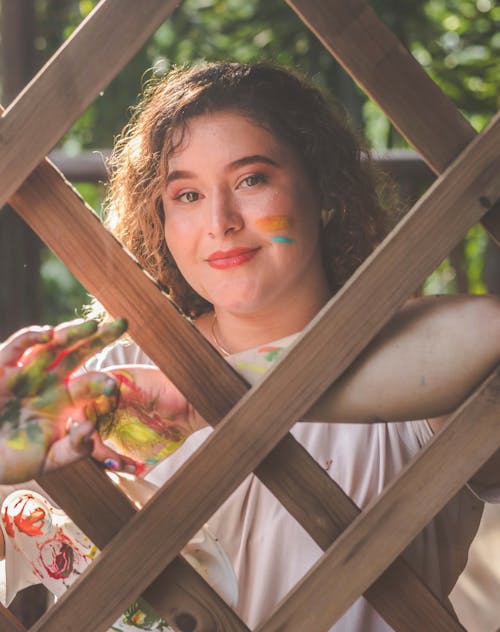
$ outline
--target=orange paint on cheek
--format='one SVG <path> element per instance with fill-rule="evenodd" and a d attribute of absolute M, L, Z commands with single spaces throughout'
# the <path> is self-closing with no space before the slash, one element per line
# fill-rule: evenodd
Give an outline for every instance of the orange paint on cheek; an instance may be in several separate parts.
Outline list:
<path fill-rule="evenodd" d="M 262 230 L 269 232 L 274 232 L 289 228 L 291 224 L 291 221 L 289 217 L 284 215 L 273 215 L 263 217 L 256 220 L 256 225 Z"/>

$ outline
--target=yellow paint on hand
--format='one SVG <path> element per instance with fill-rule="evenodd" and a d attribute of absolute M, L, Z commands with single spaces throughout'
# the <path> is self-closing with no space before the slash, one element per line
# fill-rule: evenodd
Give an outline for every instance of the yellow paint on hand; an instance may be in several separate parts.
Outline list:
<path fill-rule="evenodd" d="M 289 217 L 285 215 L 273 215 L 263 217 L 256 220 L 256 225 L 262 230 L 269 232 L 274 232 L 286 229 L 290 227 L 291 221 Z"/>

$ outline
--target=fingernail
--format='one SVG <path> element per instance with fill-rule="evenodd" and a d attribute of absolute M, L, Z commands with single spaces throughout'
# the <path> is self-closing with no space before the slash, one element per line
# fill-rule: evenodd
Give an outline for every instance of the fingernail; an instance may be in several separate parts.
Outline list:
<path fill-rule="evenodd" d="M 118 318 L 112 322 L 104 325 L 99 334 L 102 340 L 106 341 L 113 341 L 122 335 L 126 331 L 127 327 L 127 321 L 123 318 Z"/>
<path fill-rule="evenodd" d="M 127 463 L 123 465 L 122 470 L 124 472 L 135 475 L 137 472 L 137 466 L 133 464 Z"/>
<path fill-rule="evenodd" d="M 116 329 L 122 331 L 122 333 L 127 329 L 128 325 L 128 323 L 126 319 L 122 317 L 116 318 L 113 324 Z"/>
<path fill-rule="evenodd" d="M 110 396 L 116 394 L 117 390 L 118 390 L 118 386 L 114 379 L 110 378 L 106 381 L 106 382 L 104 386 L 103 391 L 105 395 Z"/>
<path fill-rule="evenodd" d="M 104 462 L 104 466 L 109 469 L 112 470 L 117 470 L 121 467 L 120 466 L 119 462 L 115 459 L 111 458 L 107 458 Z"/>

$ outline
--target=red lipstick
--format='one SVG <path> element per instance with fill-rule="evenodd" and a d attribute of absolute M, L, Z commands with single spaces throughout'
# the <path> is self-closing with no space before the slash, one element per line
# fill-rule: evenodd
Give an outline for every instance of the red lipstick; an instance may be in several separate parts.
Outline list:
<path fill-rule="evenodd" d="M 223 270 L 241 265 L 251 260 L 258 252 L 259 248 L 252 248 L 238 247 L 223 251 L 216 251 L 212 253 L 207 257 L 207 261 L 210 266 L 216 269 Z"/>

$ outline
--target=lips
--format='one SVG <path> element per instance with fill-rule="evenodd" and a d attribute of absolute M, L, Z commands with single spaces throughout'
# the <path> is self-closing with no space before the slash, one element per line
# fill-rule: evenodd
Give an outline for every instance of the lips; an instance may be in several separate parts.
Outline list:
<path fill-rule="evenodd" d="M 222 251 L 217 251 L 210 254 L 207 258 L 208 264 L 213 268 L 221 270 L 239 266 L 251 260 L 257 253 L 260 248 L 251 248 L 240 247 Z"/>

